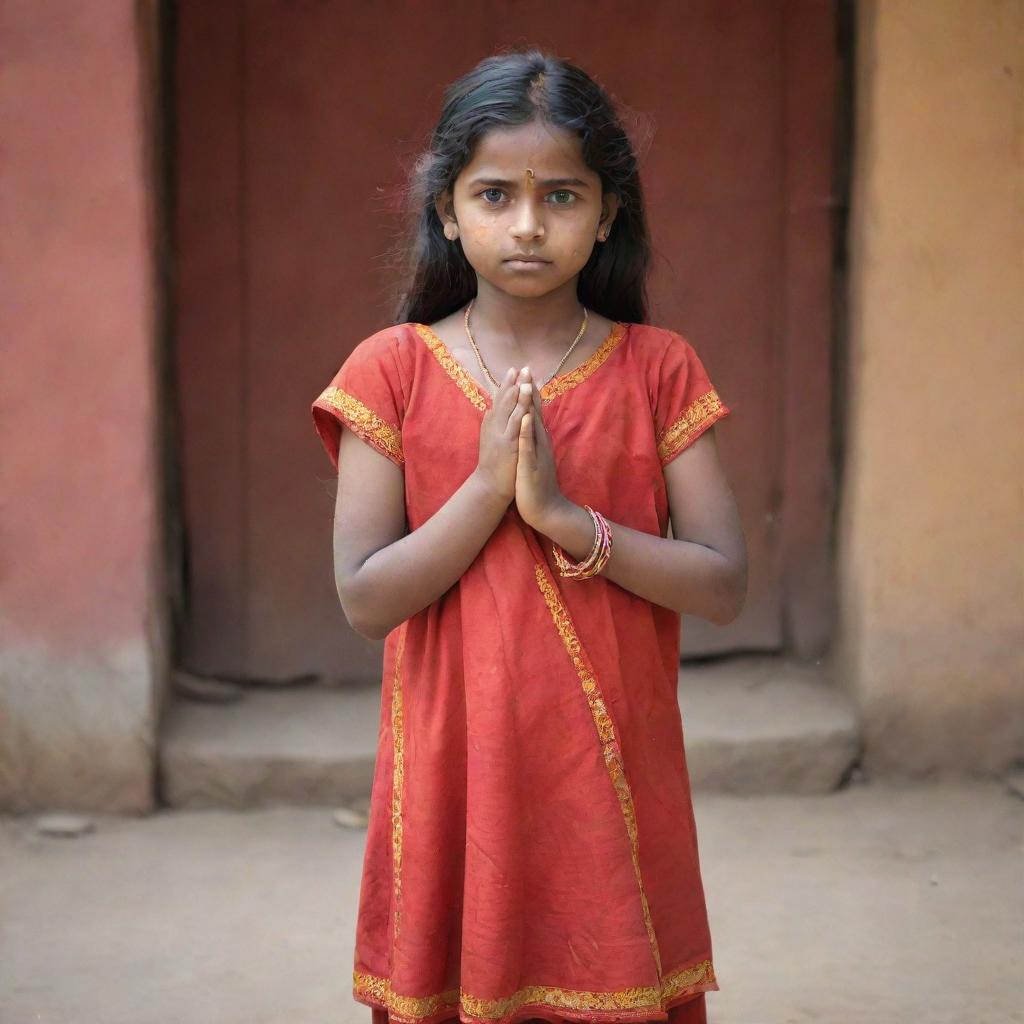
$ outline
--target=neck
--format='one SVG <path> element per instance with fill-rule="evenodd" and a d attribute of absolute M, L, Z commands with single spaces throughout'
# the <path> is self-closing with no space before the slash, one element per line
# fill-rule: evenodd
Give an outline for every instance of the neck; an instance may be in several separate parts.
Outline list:
<path fill-rule="evenodd" d="M 470 317 L 470 326 L 476 339 L 496 336 L 514 343 L 527 357 L 542 356 L 557 349 L 560 354 L 578 330 L 582 322 L 583 307 L 576 295 L 576 279 L 541 297 L 518 297 L 502 292 L 478 277 L 478 293 L 473 305 Z"/>

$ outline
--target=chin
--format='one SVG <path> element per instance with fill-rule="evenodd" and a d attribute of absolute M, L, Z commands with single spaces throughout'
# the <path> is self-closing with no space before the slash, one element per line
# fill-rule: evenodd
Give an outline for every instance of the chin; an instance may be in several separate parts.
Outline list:
<path fill-rule="evenodd" d="M 509 295 L 524 298 L 536 298 L 550 293 L 565 285 L 568 278 L 553 275 L 549 278 L 547 271 L 538 274 L 536 278 L 529 274 L 517 274 L 500 267 L 493 275 L 477 273 L 480 277 L 485 279 L 495 289 Z"/>

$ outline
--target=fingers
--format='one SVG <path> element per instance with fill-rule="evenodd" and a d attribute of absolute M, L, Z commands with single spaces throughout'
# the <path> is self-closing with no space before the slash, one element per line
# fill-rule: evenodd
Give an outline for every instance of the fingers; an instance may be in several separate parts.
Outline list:
<path fill-rule="evenodd" d="M 509 390 L 509 395 L 506 399 L 503 408 L 508 410 L 508 418 L 506 422 L 506 427 L 510 432 L 511 436 L 515 436 L 522 413 L 530 407 L 531 395 L 532 388 L 529 383 L 528 372 L 527 368 L 523 368 L 516 377 L 513 385 Z"/>
<path fill-rule="evenodd" d="M 538 443 L 543 443 L 546 432 L 546 426 L 543 419 L 541 395 L 540 394 L 540 388 L 534 385 L 531 396 L 530 407 L 530 412 L 531 434 L 534 440 Z M 536 423 L 535 434 L 532 425 Z"/>
<path fill-rule="evenodd" d="M 533 468 L 535 452 L 533 424 L 534 416 L 531 411 L 534 410 L 538 388 L 533 383 L 531 370 L 527 366 L 522 368 L 519 376 L 521 399 L 516 411 L 519 415 L 518 432 L 519 458 L 526 467 Z"/>
<path fill-rule="evenodd" d="M 534 414 L 530 411 L 524 411 L 519 426 L 519 459 L 526 469 L 534 469 L 536 453 L 533 425 Z"/>
<path fill-rule="evenodd" d="M 513 403 L 517 400 L 516 377 L 515 367 L 509 367 L 502 379 L 493 406 L 496 410 L 501 410 L 507 416 L 511 411 Z"/>
<path fill-rule="evenodd" d="M 521 386 L 518 400 L 513 408 L 508 421 L 506 436 L 511 439 L 515 439 L 519 431 L 522 417 L 529 412 L 530 407 L 529 386 Z"/>

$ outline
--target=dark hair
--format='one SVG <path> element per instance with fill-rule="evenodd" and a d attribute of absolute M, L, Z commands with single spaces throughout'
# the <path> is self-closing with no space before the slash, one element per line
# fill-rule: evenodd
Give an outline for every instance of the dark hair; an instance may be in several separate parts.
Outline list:
<path fill-rule="evenodd" d="M 606 92 L 579 67 L 535 49 L 491 55 L 446 89 L 441 116 L 431 135 L 427 149 L 416 162 L 409 191 L 412 199 L 413 232 L 405 248 L 407 269 L 396 322 L 432 323 L 461 307 L 477 293 L 475 273 L 458 242 L 446 239 L 434 205 L 436 198 L 451 185 L 471 159 L 476 142 L 487 130 L 538 121 L 571 131 L 581 138 L 584 163 L 600 176 L 603 191 L 617 194 L 620 206 L 606 242 L 596 245 L 579 275 L 577 294 L 582 304 L 615 321 L 645 323 L 647 312 L 646 278 L 650 259 L 650 246 L 635 152 Z"/>

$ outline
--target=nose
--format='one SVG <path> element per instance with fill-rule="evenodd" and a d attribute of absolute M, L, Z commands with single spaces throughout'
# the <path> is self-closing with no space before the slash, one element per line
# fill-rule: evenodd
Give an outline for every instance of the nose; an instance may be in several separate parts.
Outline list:
<path fill-rule="evenodd" d="M 544 233 L 543 218 L 538 212 L 531 197 L 524 197 L 516 205 L 514 215 L 508 231 L 512 237 L 518 239 L 543 237 Z"/>

